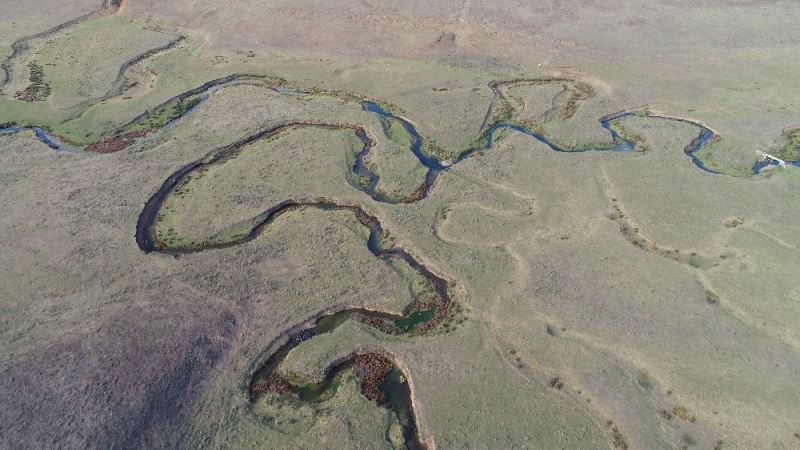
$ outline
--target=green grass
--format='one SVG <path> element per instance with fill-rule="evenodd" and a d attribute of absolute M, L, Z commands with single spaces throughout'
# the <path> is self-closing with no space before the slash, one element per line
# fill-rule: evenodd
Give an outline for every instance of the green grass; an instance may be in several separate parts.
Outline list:
<path fill-rule="evenodd" d="M 179 117 L 200 103 L 203 99 L 198 95 L 194 95 L 171 103 L 161 108 L 151 115 L 146 116 L 122 131 L 132 131 L 142 129 L 159 129 L 167 124 L 171 121 Z"/>
<path fill-rule="evenodd" d="M 391 141 L 401 146 L 410 146 L 411 142 L 411 136 L 400 121 L 396 119 L 382 119 L 381 121 L 385 133 Z"/>
<path fill-rule="evenodd" d="M 52 90 L 47 100 L 53 107 L 59 109 L 69 108 L 85 100 L 102 97 L 113 87 L 122 64 L 149 50 L 163 46 L 176 38 L 172 35 L 151 30 L 144 26 L 115 15 L 110 15 L 83 22 L 45 39 L 34 40 L 30 51 L 24 52 L 14 61 L 15 66 L 21 65 L 35 65 L 42 68 L 42 77 Z M 26 71 L 24 67 L 15 67 L 12 72 L 15 76 L 10 84 L 3 89 L 8 93 L 12 91 L 21 92 L 27 82 L 19 76 Z"/>
<path fill-rule="evenodd" d="M 785 143 L 780 147 L 770 150 L 770 153 L 777 157 L 787 161 L 795 161 L 800 160 L 800 130 L 792 130 L 784 136 Z"/>
<path fill-rule="evenodd" d="M 340 377 L 336 377 L 327 383 L 321 383 L 309 382 L 295 387 L 294 389 L 300 396 L 302 400 L 309 401 L 318 401 L 330 398 L 335 395 L 337 390 L 341 383 Z"/>
<path fill-rule="evenodd" d="M 351 323 L 291 355 L 298 373 L 313 375 L 338 357 L 359 349 L 385 348 L 409 367 L 416 397 L 423 406 L 419 420 L 440 447 L 673 448 L 689 426 L 698 447 L 710 448 L 723 431 L 726 441 L 756 448 L 765 442 L 786 447 L 798 422 L 795 386 L 798 308 L 785 300 L 799 277 L 793 261 L 798 235 L 786 206 L 796 204 L 799 171 L 783 171 L 757 180 L 701 174 L 682 151 L 696 131 L 636 118 L 652 151 L 644 155 L 557 155 L 531 140 L 511 136 L 490 151 L 443 173 L 430 198 L 412 205 L 378 205 L 344 182 L 350 156 L 361 144 L 352 137 L 329 133 L 300 133 L 255 146 L 242 158 L 195 179 L 170 202 L 161 226 L 166 239 L 189 243 L 236 234 L 236 224 L 287 196 L 326 194 L 363 204 L 382 219 L 396 241 L 456 280 L 455 291 L 472 308 L 469 321 L 424 339 L 378 335 Z M 236 140 L 260 127 L 300 117 L 367 124 L 390 150 L 373 161 L 387 183 L 410 187 L 412 160 L 396 131 L 383 136 L 380 122 L 359 111 L 358 104 L 321 94 L 290 102 L 270 97 L 257 88 L 232 88 L 218 92 L 192 115 L 133 153 L 87 157 L 44 150 L 28 133 L 0 138 L 0 182 L 4 193 L 6 252 L 12 257 L 0 262 L 3 342 L 7 343 L 9 368 L 18 366 L 18 358 L 69 340 L 76 330 L 114 330 L 146 321 L 136 307 L 202 331 L 220 313 L 212 308 L 230 308 L 240 321 L 241 337 L 196 394 L 186 432 L 191 446 L 245 448 L 256 442 L 276 447 L 373 447 L 386 441 L 386 413 L 363 399 L 356 384 L 346 380 L 317 412 L 264 401 L 248 409 L 244 401 L 246 375 L 263 350 L 287 324 L 298 323 L 325 308 L 354 304 L 400 311 L 425 283 L 410 282 L 366 250 L 363 227 L 347 214 L 308 210 L 280 218 L 261 238 L 239 247 L 173 259 L 143 254 L 132 245 L 131 232 L 143 201 L 166 176 L 209 150 Z M 700 118 L 719 129 L 725 138 L 703 158 L 731 174 L 747 174 L 758 143 L 771 142 L 782 127 L 796 119 L 796 62 L 791 48 L 735 45 L 757 34 L 786 33 L 768 8 L 744 15 L 736 8 L 696 6 L 684 33 L 670 33 L 671 20 L 649 22 L 660 32 L 644 33 L 613 15 L 621 34 L 596 33 L 578 16 L 556 33 L 573 34 L 591 51 L 557 47 L 564 60 L 580 61 L 582 73 L 610 84 L 567 121 L 553 121 L 547 131 L 570 145 L 593 141 L 600 129 L 596 118 L 631 103 L 658 102 L 660 109 Z M 163 100 L 231 72 L 275 73 L 303 84 L 382 98 L 398 107 L 430 137 L 425 150 L 446 156 L 480 140 L 480 123 L 488 105 L 486 82 L 533 74 L 551 48 L 502 42 L 509 55 L 530 60 L 508 64 L 493 54 L 490 60 L 454 61 L 335 56 L 336 59 L 265 45 L 265 55 L 240 61 L 222 45 L 206 46 L 201 31 L 182 47 L 143 62 L 159 76 L 133 98 L 94 105 L 80 116 L 51 100 L 32 103 L 0 98 L 0 121 L 43 125 L 77 141 L 106 135 Z M 47 435 L 48 430 L 77 439 L 69 406 L 76 391 L 85 396 L 85 405 L 110 395 L 79 383 L 127 362 L 154 360 L 147 356 L 128 358 L 129 341 L 173 348 L 172 326 L 157 327 L 158 335 L 149 332 L 95 341 L 90 332 L 84 344 L 99 356 L 94 360 L 47 360 L 20 373 L 52 370 L 40 392 L 24 386 L 32 405 L 55 405 L 30 416 L 37 409 L 8 407 L 32 428 L 10 428 L 9 440 Z M 608 179 L 643 234 L 665 248 L 697 249 L 699 255 L 737 254 L 716 268 L 701 273 L 630 245 L 620 237 L 619 227 L 602 219 L 609 200 L 597 188 L 598 180 Z M 132 405 L 153 397 L 148 381 L 168 379 L 179 356 L 139 375 L 141 391 L 124 393 Z M 750 33 L 727 47 L 706 38 L 717 24 L 732 21 Z M 659 388 L 673 389 L 694 422 L 658 418 L 657 411 L 677 403 Z M 434 236 L 432 220 L 445 205 L 451 209 L 450 241 Z M 654 56 L 658 36 L 674 36 L 668 44 L 717 58 L 691 58 L 685 51 Z M 170 105 L 137 126 L 161 126 L 190 104 Z M 517 221 L 463 206 L 474 203 L 527 214 Z M 115 402 L 115 424 L 139 417 L 129 403 Z M 702 300 L 706 288 L 718 292 L 726 308 L 710 307 Z M 569 381 L 559 392 L 546 386 L 553 373 Z M 107 426 L 103 413 L 81 412 L 89 422 Z M 747 218 L 746 225 L 726 229 L 725 220 L 740 215 Z M 509 358 L 505 345 L 532 367 L 529 372 Z M 30 377 L 5 377 L 14 392 Z M 771 78 L 750 91 L 733 91 L 757 79 Z M 227 21 L 192 10 L 202 31 L 203 20 Z M 430 36 L 408 35 L 410 42 L 428 45 Z M 650 388 L 631 368 L 646 368 Z M 459 43 L 469 49 L 473 38 L 459 34 Z M 219 43 L 220 33 L 208 31 L 209 42 Z M 603 25 L 606 15 L 584 15 Z M 644 6 L 634 12 L 650 19 Z M 173 317 L 178 303 L 187 311 Z"/>

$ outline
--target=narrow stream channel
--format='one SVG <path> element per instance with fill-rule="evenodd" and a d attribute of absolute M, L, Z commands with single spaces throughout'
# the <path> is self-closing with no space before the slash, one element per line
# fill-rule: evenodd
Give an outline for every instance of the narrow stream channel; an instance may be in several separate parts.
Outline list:
<path fill-rule="evenodd" d="M 449 294 L 449 283 L 428 268 L 403 248 L 386 243 L 386 233 L 378 218 L 359 206 L 339 203 L 331 199 L 319 198 L 300 200 L 286 200 L 275 205 L 253 219 L 252 228 L 242 237 L 211 245 L 187 246 L 171 246 L 157 238 L 158 215 L 168 196 L 193 173 L 215 164 L 223 164 L 249 144 L 292 128 L 305 127 L 340 128 L 324 124 L 288 124 L 260 131 L 238 142 L 211 152 L 206 157 L 190 163 L 173 173 L 146 203 L 137 222 L 136 242 L 143 252 L 158 252 L 175 256 L 241 245 L 259 237 L 279 217 L 302 208 L 315 208 L 325 211 L 348 211 L 369 231 L 366 247 L 374 256 L 389 264 L 393 262 L 404 264 L 423 278 L 430 287 L 430 294 L 417 296 L 401 315 L 364 308 L 350 308 L 321 314 L 314 319 L 294 326 L 275 341 L 251 379 L 249 391 L 252 403 L 268 392 L 276 392 L 292 398 L 315 402 L 324 399 L 323 395 L 335 389 L 343 373 L 354 370 L 362 375 L 362 393 L 377 404 L 394 412 L 403 430 L 406 448 L 425 448 L 420 438 L 407 375 L 388 357 L 379 353 L 356 355 L 328 367 L 325 371 L 325 378 L 318 383 L 296 385 L 281 376 L 278 370 L 290 351 L 305 341 L 330 332 L 351 320 L 357 320 L 387 334 L 416 336 L 431 332 L 447 318 L 451 311 L 452 301 Z M 359 127 L 356 131 L 368 149 L 371 141 Z"/>

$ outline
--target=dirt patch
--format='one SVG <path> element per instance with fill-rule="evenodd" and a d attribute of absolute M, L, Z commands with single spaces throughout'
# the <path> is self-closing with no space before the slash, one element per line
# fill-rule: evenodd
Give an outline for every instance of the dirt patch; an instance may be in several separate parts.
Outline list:
<path fill-rule="evenodd" d="M 146 136 L 151 131 L 146 129 L 141 130 L 137 130 L 121 134 L 89 145 L 84 150 L 97 153 L 111 153 L 119 151 L 134 143 L 137 138 Z"/>
<path fill-rule="evenodd" d="M 253 385 L 251 389 L 251 396 L 258 397 L 267 392 L 276 392 L 284 396 L 287 396 L 293 398 L 299 398 L 299 395 L 294 391 L 289 383 L 282 378 L 274 371 L 269 377 Z"/>
<path fill-rule="evenodd" d="M 361 387 L 363 395 L 368 399 L 380 405 L 386 401 L 384 395 L 380 388 L 381 383 L 392 369 L 393 365 L 389 359 L 376 353 L 367 353 L 365 354 L 357 355 L 353 357 L 353 366 L 360 377 L 362 381 Z"/>

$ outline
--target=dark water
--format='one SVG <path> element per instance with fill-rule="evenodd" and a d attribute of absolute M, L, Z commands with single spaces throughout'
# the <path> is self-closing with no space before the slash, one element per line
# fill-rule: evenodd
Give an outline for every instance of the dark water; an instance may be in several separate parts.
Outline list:
<path fill-rule="evenodd" d="M 423 152 L 423 139 L 412 123 L 405 119 L 395 115 L 385 110 L 379 104 L 369 101 L 363 101 L 362 106 L 365 111 L 371 112 L 376 114 L 383 119 L 397 120 L 405 129 L 411 138 L 411 151 L 417 158 L 421 164 L 429 169 L 439 171 L 445 170 L 449 166 L 436 158 Z"/>
<path fill-rule="evenodd" d="M 340 204 L 328 199 L 301 200 L 287 200 L 272 207 L 254 219 L 252 228 L 246 236 L 223 243 L 193 248 L 173 247 L 155 241 L 156 219 L 165 199 L 190 174 L 214 164 L 222 164 L 248 144 L 280 131 L 279 127 L 256 133 L 232 145 L 212 151 L 208 157 L 188 164 L 171 175 L 145 205 L 137 226 L 137 242 L 142 250 L 159 252 L 177 255 L 239 245 L 256 238 L 278 217 L 302 207 L 312 207 L 324 210 L 346 210 L 352 212 L 363 226 L 369 230 L 367 246 L 371 253 L 383 261 L 401 260 L 431 283 L 439 297 L 450 303 L 446 281 L 436 275 L 401 248 L 382 244 L 385 233 L 378 219 L 360 207 Z M 329 333 L 351 320 L 359 320 L 381 331 L 402 334 L 414 334 L 418 327 L 439 319 L 436 309 L 413 308 L 413 303 L 403 315 L 357 308 L 323 314 L 312 321 L 295 326 L 270 346 L 272 350 L 251 378 L 250 391 L 252 401 L 258 397 L 253 389 L 272 379 L 303 401 L 316 402 L 326 399 L 335 391 L 344 372 L 352 368 L 352 358 L 327 367 L 323 381 L 296 385 L 280 377 L 278 370 L 291 350 L 314 337 Z M 605 146 L 588 146 L 576 149 L 564 147 L 534 131 L 514 123 L 503 122 L 492 125 L 487 131 L 483 145 L 462 154 L 451 164 L 423 152 L 423 139 L 412 123 L 383 109 L 376 103 L 365 101 L 361 103 L 365 111 L 375 113 L 383 120 L 398 120 L 411 138 L 410 150 L 428 170 L 422 194 L 415 201 L 425 197 L 438 174 L 480 151 L 492 148 L 496 131 L 509 129 L 531 136 L 555 151 L 563 152 L 588 151 L 632 151 L 636 145 L 619 134 L 612 125 L 613 121 L 624 120 L 624 115 L 600 122 L 611 134 L 613 142 Z M 408 448 L 423 447 L 418 435 L 410 391 L 404 375 L 394 363 L 389 375 L 379 385 L 385 401 L 383 406 L 394 412 L 402 426 Z M 362 127 L 354 130 L 365 146 L 356 156 L 352 172 L 368 182 L 359 187 L 377 200 L 390 201 L 381 197 L 375 190 L 380 178 L 366 167 L 364 160 L 372 148 L 373 142 Z M 712 132 L 705 130 L 685 152 L 695 160 L 694 154 L 714 136 Z M 307 126 L 321 126 L 335 130 L 339 127 L 310 124 L 293 124 L 282 127 Z"/>
<path fill-rule="evenodd" d="M 137 222 L 136 240 L 140 249 L 146 252 L 156 251 L 167 254 L 180 255 L 240 245 L 257 238 L 276 218 L 301 208 L 316 208 L 326 211 L 350 211 L 369 232 L 366 244 L 370 252 L 382 261 L 404 263 L 427 281 L 440 302 L 440 307 L 424 308 L 415 300 L 402 315 L 362 308 L 354 308 L 323 314 L 306 326 L 306 322 L 292 328 L 275 344 L 264 362 L 252 377 L 250 390 L 253 401 L 253 386 L 271 377 L 279 377 L 277 370 L 291 350 L 307 340 L 330 332 L 351 320 L 358 320 L 383 332 L 414 335 L 425 332 L 421 326 L 442 320 L 449 311 L 451 301 L 448 290 L 448 282 L 435 274 L 403 248 L 385 243 L 386 234 L 378 218 L 358 206 L 340 204 L 331 199 L 288 200 L 273 206 L 255 218 L 251 229 L 245 236 L 225 242 L 205 246 L 187 247 L 172 247 L 155 239 L 158 215 L 167 197 L 191 174 L 215 164 L 223 164 L 248 144 L 288 128 L 298 126 L 314 126 L 335 129 L 332 125 L 293 124 L 260 131 L 236 143 L 213 151 L 208 155 L 181 168 L 167 178 L 160 188 L 146 203 Z M 418 435 L 410 390 L 402 372 L 393 362 L 391 372 L 379 385 L 385 401 L 382 406 L 394 412 L 401 424 L 407 448 L 425 448 Z M 327 367 L 325 379 L 319 383 L 293 385 L 287 380 L 279 379 L 281 383 L 303 401 L 322 401 L 337 388 L 341 374 L 352 367 L 352 360 L 347 360 Z M 366 148 L 369 144 L 367 136 L 361 135 Z"/>
<path fill-rule="evenodd" d="M 635 150 L 636 144 L 632 141 L 624 138 L 614 129 L 613 124 L 637 115 L 634 111 L 611 116 L 600 121 L 603 128 L 610 132 L 612 139 L 612 143 L 605 145 L 588 145 L 576 148 L 564 146 L 534 130 L 517 123 L 504 121 L 491 125 L 485 135 L 483 146 L 471 148 L 459 155 L 457 159 L 451 162 L 445 162 L 423 152 L 423 139 L 412 123 L 387 111 L 375 102 L 365 101 L 361 104 L 365 111 L 374 113 L 387 120 L 392 119 L 400 122 L 412 138 L 411 150 L 421 164 L 428 169 L 423 192 L 425 196 L 439 174 L 453 165 L 466 159 L 481 151 L 489 150 L 493 146 L 496 132 L 503 130 L 512 130 L 529 136 L 546 145 L 552 150 L 558 152 L 575 152 L 598 151 L 624 152 Z M 699 129 L 699 135 L 684 151 L 696 167 L 710 174 L 720 174 L 720 172 L 706 166 L 698 156 L 699 152 L 717 137 L 715 133 L 708 128 L 696 123 L 681 119 L 652 116 L 658 119 L 686 122 Z M 765 168 L 777 165 L 777 162 L 769 160 L 755 162 L 752 171 L 752 175 L 757 175 Z M 377 185 L 378 178 L 372 173 L 371 190 Z M 787 161 L 787 164 L 800 168 L 800 161 Z"/>
<path fill-rule="evenodd" d="M 771 159 L 765 158 L 766 159 L 759 160 L 754 166 L 752 170 L 752 175 L 758 175 L 764 170 L 771 167 L 779 166 L 778 162 Z M 800 160 L 796 161 L 785 161 L 787 165 L 794 166 L 800 168 Z"/>
<path fill-rule="evenodd" d="M 719 172 L 709 168 L 697 157 L 697 153 L 707 144 L 714 139 L 716 135 L 710 130 L 706 128 L 701 128 L 701 132 L 698 138 L 684 151 L 692 160 L 697 167 L 706 172 L 713 174 L 721 174 Z"/>
<path fill-rule="evenodd" d="M 361 105 L 364 110 L 378 115 L 382 121 L 396 121 L 401 124 L 411 138 L 410 149 L 420 163 L 428 169 L 418 193 L 403 199 L 391 199 L 377 192 L 376 188 L 380 178 L 364 166 L 363 161 L 368 154 L 371 147 L 360 153 L 353 171 L 357 174 L 369 179 L 370 183 L 367 193 L 375 200 L 385 203 L 411 203 L 426 197 L 430 188 L 435 182 L 438 175 L 451 165 L 431 155 L 426 154 L 423 150 L 423 139 L 412 123 L 383 109 L 379 104 L 369 101 L 362 101 Z"/>
<path fill-rule="evenodd" d="M 544 136 L 538 132 L 529 129 L 521 125 L 513 123 L 501 122 L 490 127 L 487 135 L 484 149 L 490 149 L 494 142 L 494 135 L 497 131 L 507 129 L 513 130 L 529 136 L 546 145 L 552 150 L 558 152 L 571 152 L 569 153 L 592 151 L 632 151 L 636 145 L 632 142 L 621 138 L 616 131 L 610 128 L 609 122 L 602 123 L 603 127 L 611 132 L 614 142 L 606 146 L 589 146 L 574 148 L 566 147 Z"/>
<path fill-rule="evenodd" d="M 621 120 L 617 116 L 613 120 L 601 121 L 602 126 L 610 132 L 614 142 L 607 147 L 589 146 L 577 149 L 564 147 L 542 135 L 519 124 L 508 122 L 500 122 L 490 126 L 485 135 L 483 146 L 476 146 L 463 152 L 453 161 L 446 161 L 425 153 L 423 147 L 424 140 L 419 132 L 411 122 L 386 110 L 377 103 L 369 101 L 362 101 L 362 108 L 366 111 L 377 114 L 382 120 L 396 120 L 402 125 L 411 138 L 410 149 L 420 163 L 428 169 L 425 179 L 418 195 L 414 197 L 409 201 L 399 201 L 408 203 L 425 198 L 439 174 L 447 170 L 454 165 L 482 151 L 488 150 L 493 146 L 495 133 L 500 130 L 508 129 L 528 135 L 545 144 L 553 150 L 561 152 L 600 151 L 629 151 L 635 149 L 635 144 L 622 138 L 609 124 L 614 120 Z M 377 175 L 369 171 L 363 164 L 364 157 L 370 152 L 365 146 L 365 151 L 361 152 L 353 169 L 355 173 L 369 180 L 368 192 L 375 200 L 394 203 L 398 201 L 388 201 L 375 192 L 379 179 Z"/>
<path fill-rule="evenodd" d="M 19 132 L 28 129 L 32 129 L 38 139 L 49 147 L 54 150 L 65 149 L 69 147 L 67 146 L 48 134 L 42 127 L 18 126 L 11 126 L 4 128 L 0 128 L 0 134 L 10 134 Z"/>
<path fill-rule="evenodd" d="M 611 134 L 612 142 L 606 145 L 588 145 L 576 148 L 568 148 L 525 126 L 512 122 L 498 122 L 488 128 L 479 144 L 462 153 L 452 161 L 446 161 L 425 153 L 424 139 L 411 122 L 384 109 L 375 102 L 362 101 L 361 106 L 365 111 L 376 114 L 385 126 L 393 120 L 401 124 L 410 138 L 410 150 L 421 164 L 428 169 L 423 185 L 416 194 L 405 199 L 390 199 L 377 192 L 380 176 L 370 171 L 364 161 L 375 144 L 365 129 L 358 127 L 343 127 L 323 124 L 301 123 L 286 124 L 257 132 L 231 145 L 216 149 L 203 158 L 182 167 L 165 180 L 161 187 L 146 203 L 137 222 L 136 241 L 142 251 L 179 255 L 241 245 L 258 237 L 280 216 L 301 208 L 315 208 L 327 211 L 350 211 L 369 232 L 366 244 L 371 254 L 387 263 L 398 262 L 405 264 L 427 280 L 444 307 L 424 306 L 418 298 L 401 314 L 357 308 L 324 312 L 287 330 L 269 346 L 260 364 L 256 366 L 250 382 L 249 392 L 252 402 L 260 396 L 261 388 L 275 382 L 302 401 L 320 402 L 334 394 L 345 371 L 353 369 L 355 356 L 335 363 L 326 368 L 324 379 L 317 383 L 294 384 L 282 378 L 278 370 L 291 350 L 311 339 L 331 332 L 351 320 L 361 321 L 381 332 L 412 336 L 425 333 L 428 325 L 439 323 L 448 312 L 451 304 L 447 281 L 436 275 L 404 249 L 385 242 L 386 234 L 378 218 L 359 206 L 338 203 L 331 199 L 286 200 L 275 205 L 253 219 L 252 227 L 245 236 L 220 243 L 191 247 L 174 247 L 156 240 L 157 217 L 167 197 L 191 174 L 215 164 L 222 164 L 248 144 L 290 128 L 311 126 L 332 129 L 352 128 L 364 144 L 362 150 L 356 154 L 352 172 L 364 182 L 353 184 L 377 201 L 386 203 L 415 202 L 426 197 L 437 176 L 454 165 L 478 153 L 492 149 L 497 131 L 510 130 L 528 135 L 557 152 L 609 151 L 620 152 L 633 151 L 637 145 L 620 134 L 613 125 L 635 114 L 627 113 L 601 120 L 601 125 Z M 407 375 L 392 361 L 391 370 L 378 384 L 384 400 L 381 405 L 397 415 L 408 448 L 425 448 L 419 437 Z M 698 152 L 717 136 L 710 129 L 691 123 L 700 129 L 698 137 L 684 150 L 696 166 L 709 173 L 717 173 L 704 165 L 697 156 Z M 176 117 L 167 126 L 188 114 L 206 98 L 209 91 L 233 79 L 227 78 L 210 83 L 192 93 L 200 99 Z M 277 92 L 289 95 L 302 95 L 302 91 L 272 88 Z M 754 174 L 762 169 L 754 168 Z"/>
<path fill-rule="evenodd" d="M 365 159 L 369 154 L 372 148 L 373 143 L 363 128 L 357 130 L 357 134 L 364 144 L 362 150 L 355 155 L 355 162 L 352 168 L 353 173 L 357 176 L 367 181 L 367 185 L 358 185 L 356 187 L 368 193 L 374 200 L 386 202 L 390 200 L 384 198 L 377 190 L 379 179 L 378 175 L 368 169 L 365 164 Z"/>
<path fill-rule="evenodd" d="M 276 377 L 300 400 L 314 403 L 326 400 L 336 392 L 344 373 L 353 369 L 353 357 L 326 367 L 324 378 L 318 383 L 311 382 L 300 385 L 292 384 L 280 377 L 278 370 L 291 350 L 304 342 L 332 331 L 350 320 L 357 320 L 361 317 L 366 317 L 395 320 L 405 320 L 405 316 L 395 316 L 384 313 L 355 308 L 349 309 L 323 316 L 309 327 L 296 330 L 288 336 L 285 344 L 279 346 L 252 377 L 250 387 L 251 402 L 257 400 L 259 396 L 254 392 L 254 388 L 260 383 L 272 377 Z M 420 449 L 424 448 L 418 433 L 410 388 L 405 374 L 392 362 L 390 371 L 378 385 L 384 399 L 381 405 L 395 414 L 402 428 L 406 447 L 410 449 Z M 429 318 L 433 318 L 432 311 Z"/>
<path fill-rule="evenodd" d="M 410 150 L 421 164 L 428 169 L 425 179 L 417 193 L 404 199 L 392 199 L 378 192 L 379 176 L 368 169 L 363 161 L 372 149 L 372 142 L 368 146 L 366 132 L 360 129 L 359 135 L 365 143 L 364 148 L 357 154 L 355 163 L 352 168 L 354 174 L 366 180 L 364 184 L 353 184 L 377 201 L 384 203 L 410 203 L 424 198 L 440 173 L 457 163 L 481 151 L 490 149 L 494 143 L 494 134 L 500 130 L 511 130 L 525 134 L 548 146 L 552 150 L 560 152 L 609 151 L 630 151 L 635 149 L 635 143 L 622 137 L 611 125 L 615 122 L 637 114 L 632 111 L 611 116 L 601 121 L 601 125 L 611 134 L 612 143 L 608 145 L 588 145 L 576 148 L 566 147 L 523 125 L 512 121 L 503 121 L 492 124 L 484 135 L 483 145 L 470 148 L 463 152 L 453 161 L 445 161 L 424 152 L 424 139 L 411 122 L 386 110 L 374 101 L 363 100 L 360 104 L 364 110 L 378 115 L 383 121 L 397 121 L 402 125 L 411 138 Z M 168 130 L 176 123 L 190 114 L 207 99 L 209 94 L 224 85 L 252 81 L 251 77 L 233 75 L 210 81 L 195 89 L 190 90 L 163 103 L 150 111 L 156 111 L 194 97 L 189 107 L 180 111 L 160 127 Z M 672 120 L 686 122 L 700 129 L 699 138 L 684 150 L 698 168 L 712 175 L 721 173 L 706 166 L 697 155 L 701 149 L 716 137 L 713 131 L 699 124 L 678 118 L 656 117 L 665 120 Z M 33 126 L 10 126 L 0 129 L 0 134 L 14 133 L 26 129 L 32 129 L 40 140 L 54 150 L 70 148 L 50 135 L 42 128 Z M 268 88 L 283 95 L 300 95 L 308 92 L 302 90 L 275 86 Z M 759 161 L 754 164 L 751 173 L 756 176 L 766 168 L 778 164 L 771 161 Z M 119 129 L 123 130 L 138 122 L 151 116 L 153 112 L 146 112 Z M 787 161 L 787 164 L 800 167 L 800 161 Z"/>

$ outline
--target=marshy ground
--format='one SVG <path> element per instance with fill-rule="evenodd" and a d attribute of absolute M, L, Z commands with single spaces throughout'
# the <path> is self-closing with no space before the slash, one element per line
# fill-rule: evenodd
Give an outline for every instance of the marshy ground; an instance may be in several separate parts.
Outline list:
<path fill-rule="evenodd" d="M 47 17 L 30 12 L 48 1 L 7 5 L 13 23 L 0 23 L 0 47 L 6 79 L 0 88 L 0 246 L 0 390 L 1 447 L 456 448 L 792 448 L 798 445 L 800 277 L 800 185 L 797 80 L 797 59 L 775 41 L 794 39 L 793 6 L 709 3 L 689 13 L 667 2 L 653 11 L 631 4 L 509 6 L 413 3 L 406 9 L 386 3 L 335 2 L 329 5 L 186 2 L 68 2 Z M 788 161 L 790 167 L 760 167 L 758 149 Z M 737 44 L 763 42 L 757 53 Z"/>

